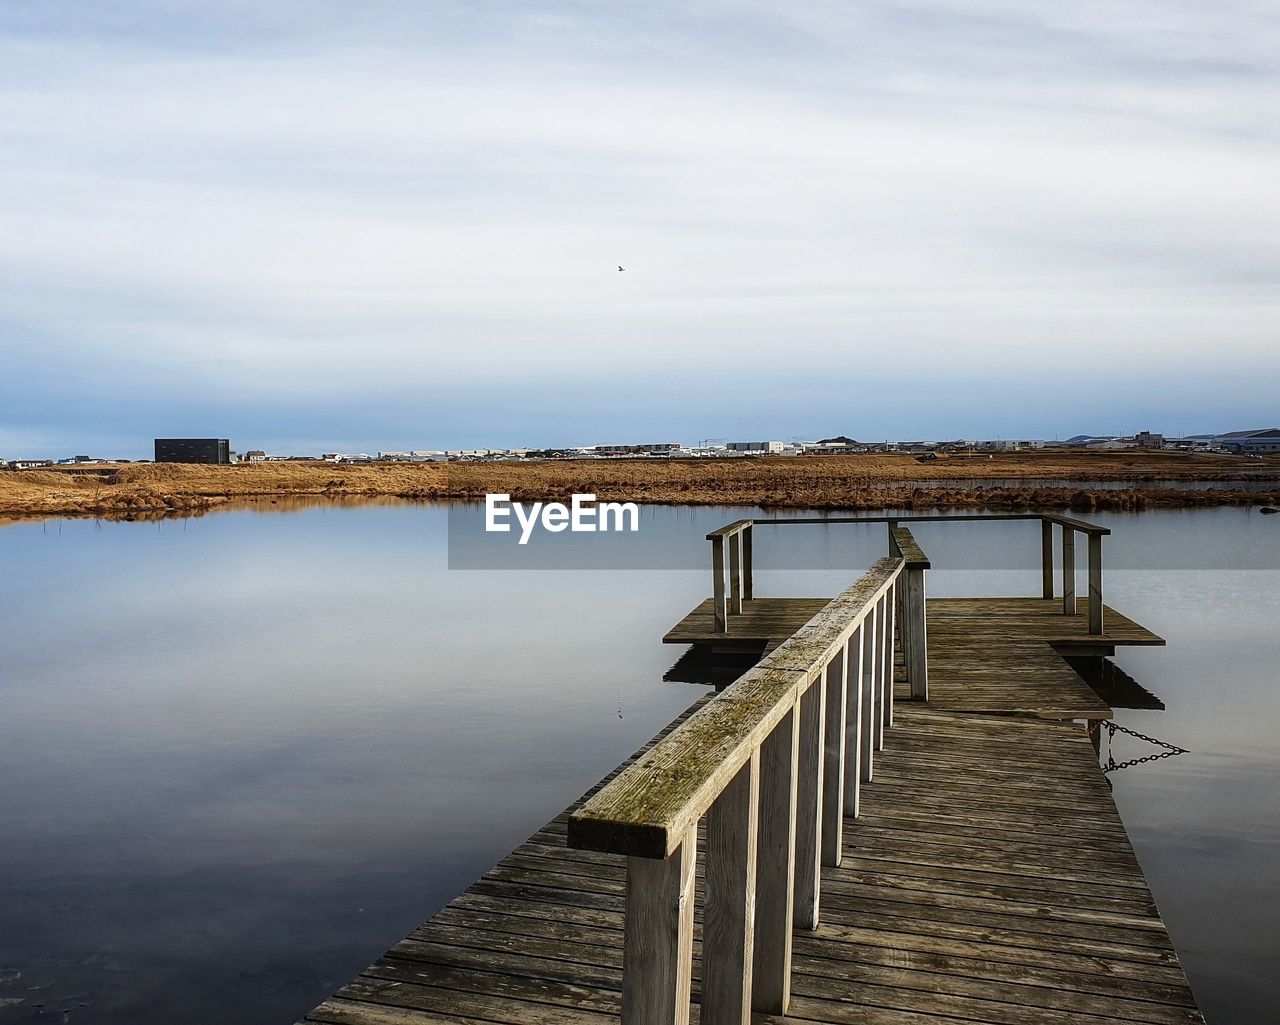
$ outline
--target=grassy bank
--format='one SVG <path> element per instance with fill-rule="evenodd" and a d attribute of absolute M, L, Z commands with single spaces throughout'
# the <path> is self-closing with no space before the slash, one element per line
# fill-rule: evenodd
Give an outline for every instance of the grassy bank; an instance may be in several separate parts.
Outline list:
<path fill-rule="evenodd" d="M 561 499 L 574 492 L 593 492 L 602 500 L 673 504 L 751 505 L 834 509 L 903 508 L 1067 508 L 1082 510 L 1280 503 L 1280 480 L 1267 492 L 1226 489 L 1080 488 L 1069 481 L 1227 481 L 1244 475 L 1280 477 L 1280 459 L 1256 460 L 1161 453 L 1032 452 L 943 458 L 927 463 L 903 455 L 883 455 L 677 461 L 655 460 L 347 465 L 284 462 L 230 466 L 126 464 L 116 466 L 0 473 L 0 517 L 90 516 L 119 519 L 195 514 L 225 505 L 258 500 L 388 498 L 415 500 L 481 500 L 487 492 L 505 492 L 522 501 Z"/>

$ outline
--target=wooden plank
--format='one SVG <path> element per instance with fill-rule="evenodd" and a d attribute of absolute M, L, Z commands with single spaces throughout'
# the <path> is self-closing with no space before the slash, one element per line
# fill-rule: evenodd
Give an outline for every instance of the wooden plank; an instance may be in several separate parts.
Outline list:
<path fill-rule="evenodd" d="M 929 696 L 928 673 L 926 598 L 925 574 L 922 570 L 908 567 L 903 576 L 904 597 L 902 602 L 903 618 L 901 635 L 906 675 L 910 688 L 910 697 L 917 701 L 927 701 Z"/>
<path fill-rule="evenodd" d="M 876 725 L 878 718 L 876 686 L 877 668 L 877 644 L 878 624 L 876 612 L 874 610 L 864 621 L 861 634 L 863 644 L 862 657 L 862 714 L 860 748 L 861 759 L 860 776 L 862 783 L 870 783 L 874 777 L 874 763 L 876 747 Z"/>
<path fill-rule="evenodd" d="M 728 607 L 725 591 L 725 572 L 724 539 L 716 536 L 712 541 L 712 566 L 713 582 L 712 597 L 714 634 L 719 635 L 726 632 L 728 621 Z"/>
<path fill-rule="evenodd" d="M 705 945 L 700 1025 L 746 1025 L 750 1022 L 754 944 L 759 778 L 759 756 L 757 751 L 713 804 L 707 815 L 706 879 L 703 905 Z"/>
<path fill-rule="evenodd" d="M 823 865 L 834 866 L 839 864 L 843 840 L 844 800 L 846 781 L 845 749 L 846 731 L 847 657 L 848 649 L 847 644 L 842 646 L 826 667 L 823 684 L 826 688 L 823 737 L 821 861 Z"/>
<path fill-rule="evenodd" d="M 823 784 L 826 686 L 824 677 L 809 688 L 800 699 L 797 775 L 794 906 L 793 911 L 795 927 L 802 929 L 816 929 L 819 916 L 821 869 L 822 864 Z"/>
<path fill-rule="evenodd" d="M 1042 582 L 1042 598 L 1052 600 L 1054 596 L 1053 536 L 1053 525 L 1051 521 L 1045 519 L 1041 524 L 1041 560 Z"/>
<path fill-rule="evenodd" d="M 1088 633 L 1093 636 L 1103 635 L 1104 629 L 1102 558 L 1102 538 L 1098 535 L 1090 535 L 1088 541 Z"/>
<path fill-rule="evenodd" d="M 1061 539 L 1061 546 L 1063 589 L 1062 611 L 1064 615 L 1073 616 L 1077 613 L 1076 600 L 1076 568 L 1075 545 L 1075 531 L 1064 527 Z"/>
<path fill-rule="evenodd" d="M 793 709 L 763 742 L 760 753 L 761 799 L 757 864 L 757 898 L 753 972 L 752 1010 L 764 1013 L 785 1015 L 790 1000 L 795 858 L 799 717 Z"/>
<path fill-rule="evenodd" d="M 709 598 L 700 603 L 662 638 L 664 643 L 679 644 L 708 643 L 728 640 L 764 644 L 772 640 L 782 643 L 830 603 L 828 598 L 779 598 L 765 597 L 748 599 L 744 598 L 742 615 L 733 617 L 724 632 L 715 630 L 714 600 Z"/>
<path fill-rule="evenodd" d="M 863 724 L 865 714 L 863 677 L 864 669 L 864 644 L 861 631 L 866 628 L 865 623 L 847 640 L 845 647 L 846 681 L 846 700 L 844 801 L 845 815 L 856 819 L 860 813 L 860 794 L 862 774 L 862 746 Z"/>
<path fill-rule="evenodd" d="M 629 856 L 627 860 L 623 987 L 621 1018 L 623 1025 L 688 1025 L 691 989 L 694 900 L 693 884 L 697 850 L 696 830 L 690 828 L 673 854 L 664 860 Z"/>
<path fill-rule="evenodd" d="M 742 578 L 741 533 L 737 533 L 729 536 L 728 540 L 729 550 L 729 578 L 730 588 L 728 612 L 733 615 L 741 615 L 743 610 L 742 606 L 743 598 Z"/>

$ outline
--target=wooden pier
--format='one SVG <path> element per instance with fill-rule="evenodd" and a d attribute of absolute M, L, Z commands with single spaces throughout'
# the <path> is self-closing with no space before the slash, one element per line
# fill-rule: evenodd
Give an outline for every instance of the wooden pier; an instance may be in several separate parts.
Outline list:
<path fill-rule="evenodd" d="M 1096 606 L 1077 616 L 1073 601 L 1047 596 L 999 599 L 925 599 L 925 557 L 901 519 L 889 522 L 890 554 L 835 599 L 755 599 L 750 582 L 750 526 L 733 525 L 712 536 L 719 589 L 666 637 L 673 642 L 717 645 L 728 634 L 768 652 L 724 692 L 701 698 L 657 737 L 304 1020 L 333 1025 L 420 1023 L 700 1025 L 758 1022 L 870 1025 L 1182 1023 L 1203 1021 L 1125 833 L 1084 724 L 1111 712 L 1067 665 L 1062 655 L 1162 640 L 1101 604 L 1100 539 L 1090 567 Z M 1103 529 L 1069 520 L 1071 533 Z"/>

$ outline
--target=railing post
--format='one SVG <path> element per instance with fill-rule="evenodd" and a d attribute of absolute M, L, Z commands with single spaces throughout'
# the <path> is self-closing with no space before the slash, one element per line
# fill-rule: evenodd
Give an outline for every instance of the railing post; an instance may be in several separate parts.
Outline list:
<path fill-rule="evenodd" d="M 694 886 L 698 831 L 690 829 L 677 849 L 666 859 L 627 858 L 621 1018 L 623 1025 L 685 1025 L 689 1022 L 694 918 Z"/>
<path fill-rule="evenodd" d="M 823 679 L 816 684 L 826 686 L 822 808 L 822 835 L 821 864 L 828 866 L 839 866 L 841 859 L 845 789 L 846 785 L 845 758 L 848 644 L 843 644 L 830 660 L 824 670 Z"/>
<path fill-rule="evenodd" d="M 925 572 L 923 568 L 904 569 L 905 579 L 901 638 L 906 672 L 913 700 L 928 700 L 927 630 Z"/>
<path fill-rule="evenodd" d="M 1054 596 L 1053 538 L 1053 526 L 1052 521 L 1041 519 L 1042 589 L 1042 595 L 1044 599 L 1051 600 Z"/>
<path fill-rule="evenodd" d="M 724 543 L 722 534 L 712 538 L 712 552 L 713 594 L 712 599 L 716 633 L 723 633 L 727 631 L 727 611 L 724 576 L 725 572 Z"/>
<path fill-rule="evenodd" d="M 876 706 L 876 660 L 878 623 L 877 607 L 874 603 L 866 614 L 861 628 L 862 640 L 862 703 L 861 762 L 860 769 L 862 782 L 872 782 L 874 772 L 875 726 L 877 717 Z"/>
<path fill-rule="evenodd" d="M 1102 559 L 1102 534 L 1090 533 L 1088 539 L 1088 606 L 1089 634 L 1100 635 L 1104 632 L 1103 610 Z"/>
<path fill-rule="evenodd" d="M 1075 558 L 1075 532 L 1074 528 L 1064 524 L 1062 528 L 1062 563 L 1063 585 L 1063 615 L 1076 615 L 1075 574 L 1076 565 Z"/>
<path fill-rule="evenodd" d="M 749 1025 L 751 1013 L 752 976 L 755 920 L 758 811 L 759 803 L 759 753 L 757 749 L 712 805 L 706 816 L 707 834 L 705 861 L 703 960 L 700 1021 L 705 1025 Z"/>
<path fill-rule="evenodd" d="M 741 548 L 741 535 L 738 531 L 729 536 L 729 576 L 730 592 L 729 613 L 741 616 L 742 610 L 742 571 Z"/>
<path fill-rule="evenodd" d="M 889 623 L 888 602 L 887 592 L 876 604 L 877 612 L 877 628 L 875 670 L 875 703 L 874 746 L 876 751 L 883 750 L 887 703 L 886 694 L 886 653 L 888 645 L 886 641 L 886 631 Z"/>
<path fill-rule="evenodd" d="M 885 598 L 885 609 L 886 617 L 884 659 L 885 660 L 883 700 L 884 704 L 883 729 L 892 728 L 894 713 L 894 685 L 896 650 L 895 633 L 897 619 L 898 581 L 895 580 Z M 880 744 L 883 746 L 883 730 Z"/>
<path fill-rule="evenodd" d="M 862 766 L 862 743 L 864 712 L 863 664 L 863 640 L 864 622 L 852 633 L 845 647 L 845 691 L 846 695 L 844 805 L 847 813 L 856 818 L 860 812 L 860 789 Z"/>
<path fill-rule="evenodd" d="M 753 596 L 753 531 L 752 526 L 749 522 L 742 532 L 742 560 L 743 578 L 742 595 L 744 600 L 752 600 Z"/>
<path fill-rule="evenodd" d="M 760 751 L 760 798 L 755 941 L 753 951 L 752 1010 L 766 1014 L 785 1014 L 789 1004 L 790 992 L 796 824 L 797 764 L 799 729 L 798 709 L 792 708 L 762 743 Z"/>
<path fill-rule="evenodd" d="M 799 747 L 797 773 L 796 832 L 794 911 L 794 923 L 797 928 L 815 929 L 819 921 L 823 784 L 826 684 L 821 672 L 812 682 L 800 699 Z"/>

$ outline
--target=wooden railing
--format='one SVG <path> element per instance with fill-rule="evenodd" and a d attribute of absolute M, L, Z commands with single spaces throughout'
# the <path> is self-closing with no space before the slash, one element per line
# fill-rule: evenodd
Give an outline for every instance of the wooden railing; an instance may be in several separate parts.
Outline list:
<path fill-rule="evenodd" d="M 785 1014 L 790 998 L 792 929 L 816 929 L 820 913 L 820 867 L 840 864 L 844 817 L 858 815 L 861 784 L 873 779 L 875 756 L 892 721 L 895 623 L 905 653 L 924 654 L 924 572 L 928 564 L 908 530 L 896 524 L 891 530 L 892 552 L 760 662 L 645 753 L 569 817 L 568 845 L 627 856 L 624 928 L 622 1022 L 626 1025 L 684 1025 L 689 1019 L 693 955 L 694 887 L 699 822 L 705 817 L 701 1025 L 746 1025 L 752 1012 Z M 721 555 L 729 544 L 729 568 L 749 566 L 750 522 L 711 535 Z"/>
<path fill-rule="evenodd" d="M 888 523 L 891 529 L 900 523 L 1039 520 L 1041 524 L 1042 595 L 1046 600 L 1055 598 L 1054 571 L 1054 527 L 1059 527 L 1063 589 L 1062 598 L 1064 615 L 1077 614 L 1075 534 L 1080 533 L 1087 537 L 1087 589 L 1088 633 L 1101 636 L 1104 632 L 1104 614 L 1102 576 L 1102 538 L 1110 533 L 1109 528 L 1057 514 L 1012 514 L 876 516 L 738 520 L 707 535 L 712 544 L 713 604 L 717 632 L 728 633 L 729 616 L 742 614 L 742 602 L 753 598 L 752 561 L 752 531 L 755 526 L 773 526 L 863 523 Z"/>
<path fill-rule="evenodd" d="M 729 614 L 742 614 L 742 601 L 753 598 L 752 539 L 752 519 L 736 521 L 708 534 L 707 538 L 712 545 L 713 588 L 712 597 L 716 628 L 720 632 L 726 632 Z M 728 585 L 726 588 L 726 568 L 728 572 Z"/>

